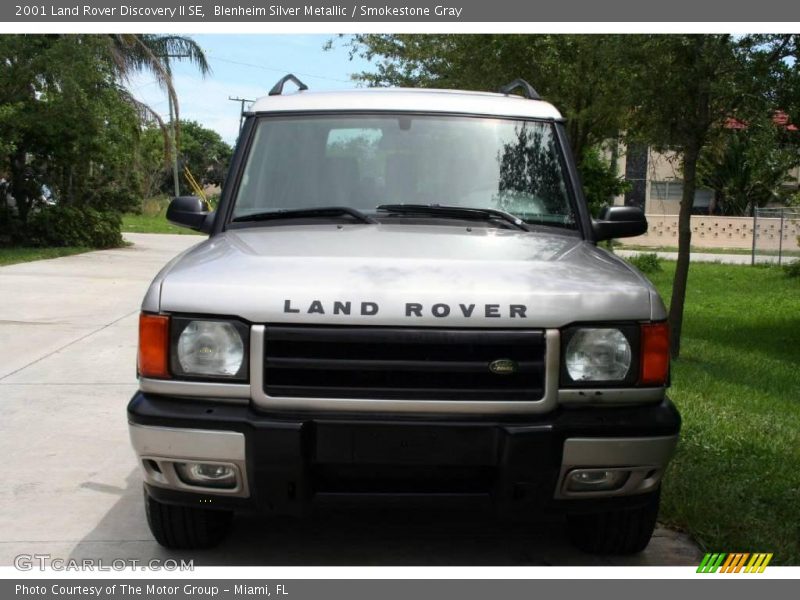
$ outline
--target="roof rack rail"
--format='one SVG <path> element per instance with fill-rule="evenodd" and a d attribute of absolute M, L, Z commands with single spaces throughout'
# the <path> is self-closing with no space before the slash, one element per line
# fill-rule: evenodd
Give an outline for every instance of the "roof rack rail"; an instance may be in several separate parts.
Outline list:
<path fill-rule="evenodd" d="M 288 74 L 280 79 L 272 88 L 267 95 L 271 96 L 282 95 L 284 85 L 289 81 L 293 82 L 298 87 L 298 91 L 303 91 L 308 89 L 308 86 L 292 74 Z"/>
<path fill-rule="evenodd" d="M 541 97 L 535 89 L 526 81 L 523 79 L 519 78 L 499 88 L 498 92 L 507 95 L 511 94 L 515 89 L 521 89 L 527 99 L 536 100 L 541 100 Z"/>

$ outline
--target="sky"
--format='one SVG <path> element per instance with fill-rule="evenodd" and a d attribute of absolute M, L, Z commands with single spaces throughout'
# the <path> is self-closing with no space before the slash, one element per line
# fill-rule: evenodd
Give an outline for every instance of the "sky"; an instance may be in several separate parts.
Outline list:
<path fill-rule="evenodd" d="M 238 132 L 240 103 L 228 100 L 229 96 L 253 99 L 266 95 L 269 89 L 285 74 L 293 73 L 313 90 L 333 90 L 354 88 L 358 85 L 350 79 L 350 74 L 370 69 L 370 62 L 359 58 L 349 59 L 349 52 L 342 40 L 333 35 L 243 35 L 226 34 L 222 35 L 195 35 L 191 36 L 205 51 L 213 72 L 204 78 L 189 63 L 177 61 L 173 66 L 173 78 L 178 96 L 181 118 L 198 121 L 206 127 L 215 130 L 229 143 L 234 143 Z M 168 116 L 168 104 L 166 94 L 149 74 L 143 73 L 132 78 L 128 85 L 135 97 L 151 106 L 166 120 Z M 334 49 L 323 51 L 323 44 L 334 37 Z"/>

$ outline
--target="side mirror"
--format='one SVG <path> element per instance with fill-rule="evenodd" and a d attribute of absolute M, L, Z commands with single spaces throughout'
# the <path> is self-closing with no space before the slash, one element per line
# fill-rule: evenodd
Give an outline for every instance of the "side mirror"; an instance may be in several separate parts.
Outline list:
<path fill-rule="evenodd" d="M 167 210 L 166 217 L 169 222 L 173 224 L 194 230 L 209 233 L 213 223 L 215 212 L 209 211 L 204 200 L 196 196 L 180 196 L 174 198 L 170 203 Z"/>
<path fill-rule="evenodd" d="M 596 241 L 602 241 L 617 238 L 638 236 L 646 233 L 648 226 L 644 213 L 640 208 L 631 206 L 611 206 L 604 209 L 598 219 L 593 221 L 593 228 Z"/>

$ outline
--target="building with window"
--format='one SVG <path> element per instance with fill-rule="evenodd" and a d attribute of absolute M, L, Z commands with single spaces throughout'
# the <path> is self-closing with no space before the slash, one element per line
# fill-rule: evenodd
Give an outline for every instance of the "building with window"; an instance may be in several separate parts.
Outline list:
<path fill-rule="evenodd" d="M 639 206 L 649 215 L 677 215 L 683 191 L 683 182 L 679 155 L 673 152 L 658 152 L 652 148 L 642 144 L 630 144 L 627 148 L 622 147 L 618 153 L 618 173 L 631 183 L 631 189 L 624 195 L 616 199 L 615 204 Z M 695 193 L 694 214 L 707 215 L 715 193 L 709 189 L 698 188 Z M 797 192 L 800 188 L 800 167 L 796 167 L 788 172 L 784 187 L 789 192 Z M 798 127 L 790 123 L 788 115 L 781 111 L 777 111 L 772 119 L 775 125 L 791 132 L 799 132 Z M 732 130 L 745 129 L 747 125 L 735 119 L 728 119 L 725 127 Z"/>
<path fill-rule="evenodd" d="M 641 207 L 647 215 L 649 227 L 645 235 L 625 240 L 626 244 L 638 246 L 663 247 L 676 247 L 678 243 L 678 217 L 683 188 L 680 156 L 674 152 L 659 152 L 648 146 L 631 144 L 627 148 L 621 147 L 617 154 L 617 173 L 631 184 L 628 192 L 615 198 L 615 204 Z M 715 193 L 711 189 L 698 188 L 695 193 L 692 221 L 692 246 L 699 248 L 738 249 L 753 249 L 753 216 L 734 217 L 708 214 Z M 773 251 L 780 248 L 794 252 L 800 252 L 800 220 L 793 218 L 789 220 L 774 217 L 758 220 L 756 243 L 763 251 Z M 800 191 L 800 167 L 795 167 L 787 173 L 783 186 L 786 192 L 793 193 Z M 797 130 L 793 125 L 788 125 L 786 129 Z M 614 153 L 608 152 L 606 156 L 610 159 Z"/>

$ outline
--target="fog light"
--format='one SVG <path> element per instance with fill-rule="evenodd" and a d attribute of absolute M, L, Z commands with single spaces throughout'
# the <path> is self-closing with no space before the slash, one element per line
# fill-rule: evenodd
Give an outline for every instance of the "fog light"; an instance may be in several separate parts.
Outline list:
<path fill-rule="evenodd" d="M 578 469 L 570 472 L 567 478 L 567 490 L 574 492 L 609 491 L 620 489 L 628 479 L 629 471 L 616 469 L 612 470 L 592 469 Z"/>
<path fill-rule="evenodd" d="M 178 475 L 183 482 L 189 485 L 218 488 L 231 489 L 236 487 L 236 470 L 233 465 L 201 463 L 175 463 L 175 468 Z"/>

